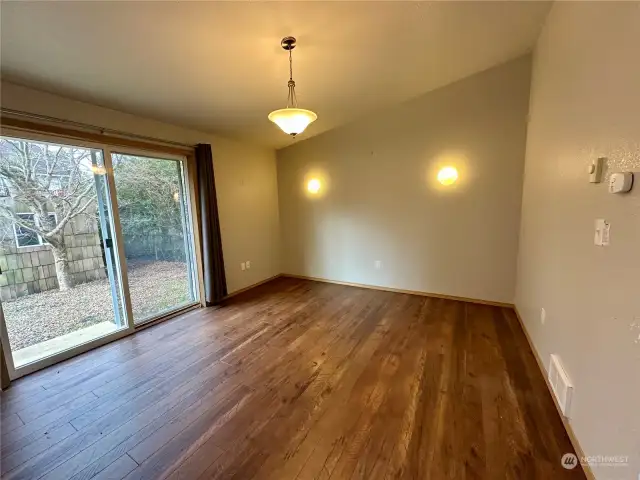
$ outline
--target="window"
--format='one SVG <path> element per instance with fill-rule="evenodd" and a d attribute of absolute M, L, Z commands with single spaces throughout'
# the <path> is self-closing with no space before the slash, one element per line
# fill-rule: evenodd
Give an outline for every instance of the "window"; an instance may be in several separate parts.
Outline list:
<path fill-rule="evenodd" d="M 46 244 L 45 240 L 37 233 L 33 230 L 21 225 L 14 223 L 14 229 L 17 247 L 22 247 L 37 246 Z M 17 213 L 16 216 L 26 223 L 35 225 L 35 214 L 31 213 Z M 55 213 L 49 213 L 48 216 L 55 224 L 57 220 Z"/>
<path fill-rule="evenodd" d="M 49 184 L 47 189 L 55 196 L 62 197 L 66 195 L 66 191 L 65 187 L 68 182 L 68 176 L 62 175 L 50 175 L 48 179 Z"/>

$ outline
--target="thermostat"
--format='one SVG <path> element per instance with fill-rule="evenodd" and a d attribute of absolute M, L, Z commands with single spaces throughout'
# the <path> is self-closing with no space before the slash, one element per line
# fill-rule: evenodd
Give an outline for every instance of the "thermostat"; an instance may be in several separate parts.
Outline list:
<path fill-rule="evenodd" d="M 633 183 L 633 179 L 634 177 L 632 172 L 625 172 L 621 173 L 613 173 L 610 178 L 609 185 L 609 193 L 623 193 L 628 192 L 631 190 Z"/>

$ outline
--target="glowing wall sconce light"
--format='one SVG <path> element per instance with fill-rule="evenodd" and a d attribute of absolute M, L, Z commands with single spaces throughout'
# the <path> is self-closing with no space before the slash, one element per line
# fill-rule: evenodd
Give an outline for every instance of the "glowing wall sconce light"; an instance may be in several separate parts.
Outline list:
<path fill-rule="evenodd" d="M 315 195 L 316 194 L 320 191 L 321 187 L 321 182 L 316 178 L 314 178 L 309 180 L 307 184 L 307 188 L 308 192 Z"/>
<path fill-rule="evenodd" d="M 105 175 L 106 173 L 106 169 L 105 167 L 101 165 L 94 164 L 90 166 L 92 173 L 95 175 Z"/>
<path fill-rule="evenodd" d="M 438 180 L 442 185 L 447 186 L 451 185 L 457 181 L 458 177 L 458 173 L 455 167 L 448 166 L 444 167 L 438 172 L 437 177 Z"/>

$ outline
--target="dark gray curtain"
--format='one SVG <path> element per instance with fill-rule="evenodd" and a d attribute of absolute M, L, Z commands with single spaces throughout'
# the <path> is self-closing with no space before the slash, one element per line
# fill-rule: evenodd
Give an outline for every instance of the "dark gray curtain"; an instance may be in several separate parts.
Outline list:
<path fill-rule="evenodd" d="M 204 274 L 205 301 L 208 307 L 220 302 L 227 294 L 227 289 L 224 266 L 220 228 L 220 222 L 218 212 L 211 144 L 198 144 L 195 150 L 198 184 L 202 242 L 201 240 Z"/>
<path fill-rule="evenodd" d="M 5 391 L 10 385 L 10 381 L 6 362 L 5 361 L 4 353 L 2 346 L 0 346 L 0 387 Z"/>

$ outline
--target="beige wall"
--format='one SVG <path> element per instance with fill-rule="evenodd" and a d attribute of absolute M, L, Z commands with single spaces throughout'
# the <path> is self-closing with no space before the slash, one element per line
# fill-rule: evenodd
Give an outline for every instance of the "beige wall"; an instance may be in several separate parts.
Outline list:
<path fill-rule="evenodd" d="M 571 411 L 571 425 L 587 455 L 628 455 L 631 465 L 627 468 L 602 467 L 594 469 L 598 479 L 636 479 L 640 471 L 640 55 L 640 9 L 638 3 L 561 2 L 554 5 L 535 51 L 526 160 L 521 236 L 516 303 L 539 354 L 547 365 L 550 353 L 559 354 L 575 386 L 575 396 Z M 589 184 L 585 168 L 598 156 L 608 156 L 608 173 L 624 170 L 636 170 L 636 186 L 629 195 L 610 195 L 605 184 Z M 611 223 L 611 247 L 594 247 L 594 221 L 601 217 Z M 540 310 L 543 306 L 548 311 L 545 325 L 540 323 Z"/>
<path fill-rule="evenodd" d="M 3 82 L 0 92 L 2 107 L 31 112 L 174 141 L 189 143 L 212 143 L 220 214 L 224 257 L 229 293 L 279 273 L 279 232 L 277 183 L 275 154 L 273 150 L 231 140 L 207 133 L 199 132 L 150 120 Z M 251 260 L 251 269 L 242 272 L 239 263 L 247 260 Z"/>
<path fill-rule="evenodd" d="M 230 293 L 281 273 L 279 257 L 280 238 L 278 208 L 278 196 L 275 152 L 269 149 L 259 148 L 220 138 L 214 138 L 212 142 L 214 153 L 214 160 L 219 212 L 220 214 L 226 276 Z M 251 261 L 251 269 L 243 271 L 240 268 L 240 262 Z"/>
<path fill-rule="evenodd" d="M 287 273 L 344 281 L 512 303 L 514 290 L 530 74 L 530 57 L 523 57 L 359 121 L 278 151 L 278 174 L 283 270 Z M 454 187 L 444 188 L 435 181 L 439 166 L 449 164 L 459 167 L 460 179 Z M 324 196 L 309 199 L 304 192 L 305 178 L 314 171 L 324 178 Z M 381 270 L 374 267 L 376 259 L 382 262 Z"/>

